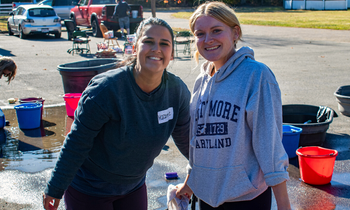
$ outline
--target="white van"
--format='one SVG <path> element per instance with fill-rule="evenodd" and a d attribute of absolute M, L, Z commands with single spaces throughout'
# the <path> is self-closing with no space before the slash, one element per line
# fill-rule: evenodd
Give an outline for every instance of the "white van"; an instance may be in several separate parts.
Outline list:
<path fill-rule="evenodd" d="M 69 19 L 71 7 L 72 8 L 77 4 L 79 0 L 44 0 L 40 2 L 39 1 L 38 5 L 47 5 L 52 6 L 57 14 L 62 20 L 67 19 Z"/>

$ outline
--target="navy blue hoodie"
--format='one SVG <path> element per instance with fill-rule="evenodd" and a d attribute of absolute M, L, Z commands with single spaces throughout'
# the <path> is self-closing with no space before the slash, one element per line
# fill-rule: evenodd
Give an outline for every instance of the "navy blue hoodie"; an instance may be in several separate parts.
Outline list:
<path fill-rule="evenodd" d="M 154 159 L 159 153 L 171 135 L 179 149 L 187 159 L 189 155 L 189 132 L 190 116 L 189 111 L 190 91 L 180 78 L 164 70 L 161 84 L 158 89 L 150 94 L 143 92 L 136 83 L 132 73 L 132 67 L 124 67 L 99 74 L 93 78 L 83 93 L 75 114 L 75 119 L 71 127 L 71 131 L 67 136 L 52 176 L 45 190 L 46 194 L 55 198 L 61 198 L 63 194 L 73 179 L 78 170 L 82 166 L 104 181 L 116 184 L 131 184 L 140 183 L 145 176 L 147 171 L 153 164 Z"/>

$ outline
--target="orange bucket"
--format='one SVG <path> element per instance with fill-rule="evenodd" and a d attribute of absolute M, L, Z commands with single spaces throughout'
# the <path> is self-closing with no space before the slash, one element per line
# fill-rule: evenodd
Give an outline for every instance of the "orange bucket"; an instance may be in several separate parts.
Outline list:
<path fill-rule="evenodd" d="M 297 149 L 296 153 L 298 156 L 299 163 L 300 173 L 301 178 L 305 183 L 313 185 L 322 185 L 330 183 L 333 173 L 336 156 L 338 155 L 338 151 L 315 146 L 311 146 L 309 147 L 304 147 Z"/>

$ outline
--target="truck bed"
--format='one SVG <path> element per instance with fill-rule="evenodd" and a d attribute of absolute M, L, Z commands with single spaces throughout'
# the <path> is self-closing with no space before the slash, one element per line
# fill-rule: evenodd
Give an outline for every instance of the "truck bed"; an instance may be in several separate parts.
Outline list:
<path fill-rule="evenodd" d="M 106 5 L 107 20 L 102 22 L 104 23 L 103 24 L 110 30 L 116 31 L 120 29 L 118 19 L 118 17 L 113 17 L 114 10 L 116 5 Z M 140 22 L 143 21 L 143 14 L 138 14 L 137 18 L 133 18 L 132 16 L 132 12 L 130 12 L 129 20 L 130 22 L 130 33 L 134 33 Z M 131 11 L 136 10 L 140 11 L 139 10 L 140 6 L 138 5 L 134 5 L 130 4 L 129 6 L 131 7 Z"/>

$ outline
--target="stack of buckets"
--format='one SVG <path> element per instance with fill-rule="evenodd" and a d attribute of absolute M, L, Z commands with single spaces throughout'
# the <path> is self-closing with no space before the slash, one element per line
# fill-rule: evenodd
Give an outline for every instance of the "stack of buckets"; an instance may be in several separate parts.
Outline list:
<path fill-rule="evenodd" d="M 43 111 L 43 104 L 45 100 L 41 98 L 23 98 L 18 101 L 22 104 L 14 106 L 14 108 L 16 111 L 17 118 L 20 130 L 21 129 L 32 129 L 39 128 L 41 124 L 42 117 Z"/>
<path fill-rule="evenodd" d="M 289 125 L 283 125 L 283 137 L 282 142 L 287 154 L 289 158 L 293 158 L 298 156 L 300 174 L 302 181 L 308 184 L 315 185 L 322 185 L 330 183 L 333 173 L 335 161 L 336 157 L 338 154 L 337 150 L 328 149 L 317 146 L 312 146 L 302 147 L 298 148 L 299 144 L 300 133 L 302 132 L 302 128 L 297 127 Z"/>
<path fill-rule="evenodd" d="M 40 97 L 31 97 L 29 98 L 23 98 L 19 99 L 20 104 L 29 103 L 35 103 L 42 104 L 41 109 L 40 108 L 41 114 L 40 112 L 41 116 L 40 119 L 42 119 L 43 112 L 43 108 L 45 99 L 44 99 Z"/>
<path fill-rule="evenodd" d="M 65 93 L 63 97 L 65 101 L 66 111 L 67 115 L 70 117 L 74 117 L 74 113 L 78 105 L 78 103 L 82 94 L 83 93 Z"/>

